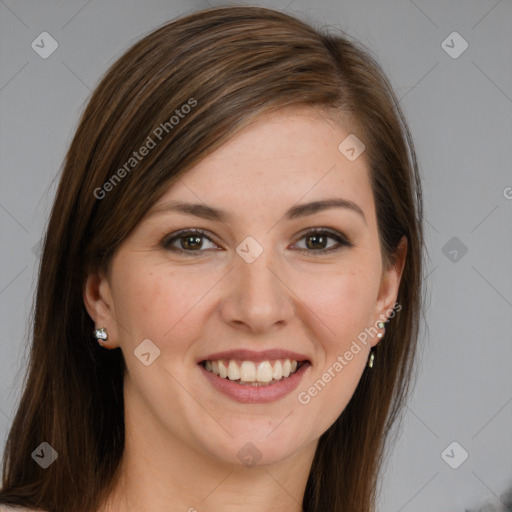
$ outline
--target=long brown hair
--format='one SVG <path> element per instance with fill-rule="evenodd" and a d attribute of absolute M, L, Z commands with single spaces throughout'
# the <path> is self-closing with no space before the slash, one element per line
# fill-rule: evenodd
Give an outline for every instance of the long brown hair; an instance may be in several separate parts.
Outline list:
<path fill-rule="evenodd" d="M 402 308 L 386 327 L 385 341 L 377 346 L 375 367 L 366 368 L 351 401 L 335 423 L 321 436 L 303 499 L 304 511 L 374 511 L 379 473 L 392 427 L 397 424 L 412 381 L 422 300 L 421 276 L 423 243 L 421 186 L 412 139 L 397 99 L 381 69 L 366 49 L 343 33 L 317 29 L 284 13 L 257 7 L 229 7 L 204 10 L 163 25 L 136 43 L 111 67 L 96 88 L 83 114 L 66 158 L 44 242 L 34 312 L 32 344 L 24 389 L 5 447 L 0 502 L 60 512 L 94 512 L 113 488 L 124 447 L 123 383 L 125 365 L 121 350 L 106 351 L 96 344 L 91 333 L 94 326 L 83 305 L 82 290 L 88 271 L 108 268 L 114 252 L 160 196 L 181 175 L 257 117 L 290 105 L 307 105 L 349 117 L 360 127 L 357 133 L 366 146 L 384 261 L 390 262 L 402 236 L 407 238 L 408 250 L 397 300 Z M 57 460 L 44 470 L 30 456 L 42 442 L 48 442 L 58 454 Z M 134 151 L 149 144 L 148 136 L 155 144 L 143 158 L 132 161 Z"/>

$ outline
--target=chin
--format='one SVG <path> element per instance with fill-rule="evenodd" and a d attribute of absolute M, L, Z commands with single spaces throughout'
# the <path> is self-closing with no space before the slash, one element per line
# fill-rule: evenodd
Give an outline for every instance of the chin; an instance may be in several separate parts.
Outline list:
<path fill-rule="evenodd" d="M 256 466 L 277 464 L 298 453 L 302 445 L 297 443 L 297 437 L 288 432 L 283 431 L 283 435 L 271 439 L 272 433 L 269 438 L 259 435 L 251 436 L 249 431 L 248 433 L 231 437 L 227 436 L 223 443 L 211 447 L 211 437 L 208 441 L 208 445 L 205 447 L 212 457 L 218 460 L 230 465 L 251 467 Z"/>

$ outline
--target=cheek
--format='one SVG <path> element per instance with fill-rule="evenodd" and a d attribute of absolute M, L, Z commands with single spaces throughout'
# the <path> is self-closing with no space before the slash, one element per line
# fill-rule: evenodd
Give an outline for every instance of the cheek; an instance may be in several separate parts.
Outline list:
<path fill-rule="evenodd" d="M 349 342 L 349 338 L 355 335 L 373 322 L 379 283 L 377 276 L 378 271 L 368 264 L 354 267 L 341 274 L 325 276 L 321 279 L 308 279 L 304 286 L 303 297 L 309 297 L 308 304 L 321 320 L 330 334 L 329 338 L 337 345 Z"/>
<path fill-rule="evenodd" d="M 146 338 L 148 338 L 159 344 L 163 340 L 164 336 L 185 313 L 186 307 L 190 308 L 187 298 L 187 290 L 185 286 L 181 286 L 180 280 L 176 280 L 171 272 L 162 272 L 160 268 L 144 269 L 146 265 L 123 267 L 119 265 L 118 269 L 114 299 L 116 319 L 122 328 L 120 332 L 121 337 L 129 336 L 131 344 Z"/>
<path fill-rule="evenodd" d="M 219 276 L 214 273 L 199 273 L 186 269 L 170 270 L 168 264 L 163 265 L 158 263 L 148 268 L 149 264 L 119 268 L 115 300 L 116 306 L 116 317 L 119 323 L 124 329 L 120 330 L 121 341 L 125 348 L 137 346 L 141 341 L 148 338 L 161 350 L 163 356 L 172 358 L 178 352 L 184 352 L 193 340 L 200 336 L 204 323 L 205 307 L 208 303 L 209 293 L 219 281 Z M 166 349 L 172 346 L 172 351 Z"/>
<path fill-rule="evenodd" d="M 317 343 L 317 364 L 298 392 L 298 400 L 308 412 L 303 423 L 322 434 L 338 417 L 346 407 L 354 393 L 367 363 L 369 344 L 361 342 L 358 338 L 373 322 L 378 285 L 375 281 L 376 272 L 367 266 L 364 271 L 353 270 L 337 277 L 332 276 L 310 285 L 313 292 L 312 299 L 308 304 L 317 314 L 315 334 Z"/>

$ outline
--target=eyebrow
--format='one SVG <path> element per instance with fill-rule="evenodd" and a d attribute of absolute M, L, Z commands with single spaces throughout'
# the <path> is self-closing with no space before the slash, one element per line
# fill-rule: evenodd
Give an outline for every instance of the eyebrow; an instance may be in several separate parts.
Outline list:
<path fill-rule="evenodd" d="M 208 220 L 226 222 L 232 218 L 232 215 L 225 211 L 214 208 L 204 204 L 189 203 L 180 201 L 169 201 L 158 205 L 149 211 L 150 216 L 161 213 L 168 212 L 179 212 Z M 290 208 L 284 215 L 285 220 L 292 220 L 308 216 L 332 208 L 343 208 L 355 212 L 361 216 L 366 224 L 366 219 L 363 211 L 357 204 L 349 200 L 338 198 L 320 200 L 296 205 Z"/>

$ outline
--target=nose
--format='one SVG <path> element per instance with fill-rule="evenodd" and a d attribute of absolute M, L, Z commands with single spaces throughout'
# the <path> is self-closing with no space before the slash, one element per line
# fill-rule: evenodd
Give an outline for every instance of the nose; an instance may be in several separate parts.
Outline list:
<path fill-rule="evenodd" d="M 229 274 L 229 284 L 226 290 L 226 294 L 221 305 L 221 316 L 225 322 L 238 329 L 248 332 L 260 333 L 281 328 L 288 324 L 295 314 L 293 302 L 293 294 L 287 285 L 287 281 L 281 266 L 277 264 L 276 258 L 272 258 L 271 250 L 263 252 L 257 259 L 250 263 L 237 255 L 234 260 L 234 267 Z"/>

